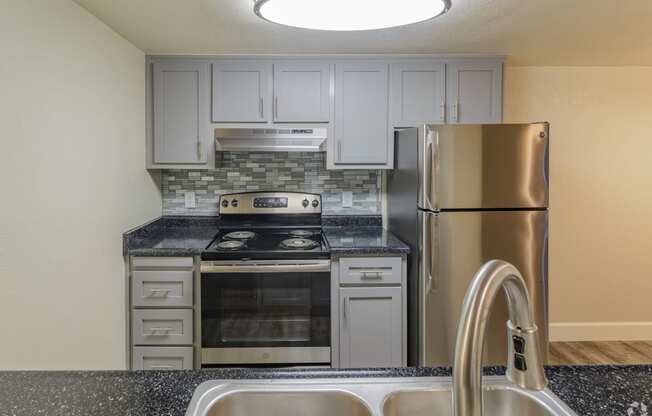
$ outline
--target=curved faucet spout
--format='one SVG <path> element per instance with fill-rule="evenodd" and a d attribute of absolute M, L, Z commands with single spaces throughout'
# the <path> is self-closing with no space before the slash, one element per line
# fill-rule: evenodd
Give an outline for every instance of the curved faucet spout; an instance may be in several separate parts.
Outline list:
<path fill-rule="evenodd" d="M 482 416 L 482 356 L 486 329 L 491 305 L 502 288 L 507 298 L 509 314 L 508 337 L 507 378 L 522 388 L 536 390 L 542 390 L 547 385 L 537 337 L 537 328 L 533 321 L 528 292 L 523 278 L 518 270 L 507 261 L 493 260 L 486 263 L 476 274 L 465 296 L 457 334 L 453 372 L 453 388 L 454 416 Z"/>

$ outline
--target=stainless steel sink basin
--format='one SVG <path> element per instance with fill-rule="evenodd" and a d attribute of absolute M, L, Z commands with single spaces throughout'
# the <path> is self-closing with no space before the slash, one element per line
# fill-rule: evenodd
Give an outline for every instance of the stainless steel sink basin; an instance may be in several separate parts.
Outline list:
<path fill-rule="evenodd" d="M 279 416 L 328 416 L 334 415 L 343 416 L 452 416 L 451 378 L 446 377 L 430 378 L 375 378 L 266 380 L 216 380 L 203 383 L 196 389 L 185 416 L 256 416 L 260 415 Z M 510 383 L 503 377 L 484 377 L 485 416 L 578 416 L 548 389 L 541 391 L 523 390 Z"/>
<path fill-rule="evenodd" d="M 559 401 L 556 397 L 540 392 L 530 392 L 497 383 L 491 383 L 484 388 L 484 416 L 503 416 L 516 415 L 539 416 L 550 416 L 571 414 L 568 408 L 559 406 Z M 400 391 L 392 393 L 386 398 L 383 408 L 383 416 L 420 416 L 453 415 L 452 402 L 452 394 L 450 388 L 408 391 Z"/>
<path fill-rule="evenodd" d="M 303 416 L 307 415 L 322 416 L 340 415 L 345 416 L 371 416 L 371 412 L 360 399 L 346 392 L 325 390 L 327 391 L 298 391 L 260 392 L 246 391 L 229 393 L 214 402 L 205 414 L 209 416 L 237 416 L 258 415 L 281 416 Z"/>

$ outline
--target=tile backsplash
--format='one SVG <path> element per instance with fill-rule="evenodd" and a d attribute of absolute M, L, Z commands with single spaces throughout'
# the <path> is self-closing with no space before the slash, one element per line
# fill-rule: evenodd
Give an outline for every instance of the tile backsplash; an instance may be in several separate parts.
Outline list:
<path fill-rule="evenodd" d="M 217 215 L 219 194 L 249 191 L 295 191 L 322 194 L 324 215 L 381 215 L 381 172 L 377 170 L 326 170 L 325 165 L 325 153 L 268 152 L 264 153 L 242 152 L 224 152 L 218 169 L 210 170 L 192 170 L 172 169 L 162 171 L 163 215 Z M 196 196 L 196 208 L 185 208 L 184 195 L 186 191 L 194 191 Z M 342 191 L 351 191 L 353 195 L 353 207 L 342 207 Z"/>

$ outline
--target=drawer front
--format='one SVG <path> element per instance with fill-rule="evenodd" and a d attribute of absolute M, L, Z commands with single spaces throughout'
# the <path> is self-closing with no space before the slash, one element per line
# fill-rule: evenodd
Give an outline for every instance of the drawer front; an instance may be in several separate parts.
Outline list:
<path fill-rule="evenodd" d="M 132 281 L 132 306 L 139 307 L 147 306 L 160 307 L 192 307 L 193 301 L 193 271 L 134 271 Z"/>
<path fill-rule="evenodd" d="M 193 268 L 193 257 L 132 257 L 132 264 L 134 268 Z"/>
<path fill-rule="evenodd" d="M 347 284 L 370 285 L 387 284 L 401 284 L 402 278 L 401 257 L 357 257 L 355 258 L 340 258 L 340 284 Z"/>
<path fill-rule="evenodd" d="M 186 370 L 193 369 L 193 347 L 133 347 L 132 362 L 132 370 Z"/>
<path fill-rule="evenodd" d="M 132 310 L 132 341 L 134 345 L 192 345 L 193 338 L 192 315 L 192 309 L 154 309 L 150 310 Z"/>

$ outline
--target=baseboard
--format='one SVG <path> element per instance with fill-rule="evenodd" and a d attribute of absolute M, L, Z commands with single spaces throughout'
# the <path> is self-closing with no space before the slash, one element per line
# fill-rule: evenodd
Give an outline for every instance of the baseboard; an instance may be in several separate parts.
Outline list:
<path fill-rule="evenodd" d="M 579 322 L 575 323 L 551 323 L 549 326 L 549 333 L 550 341 L 621 341 L 652 340 L 652 322 Z"/>

